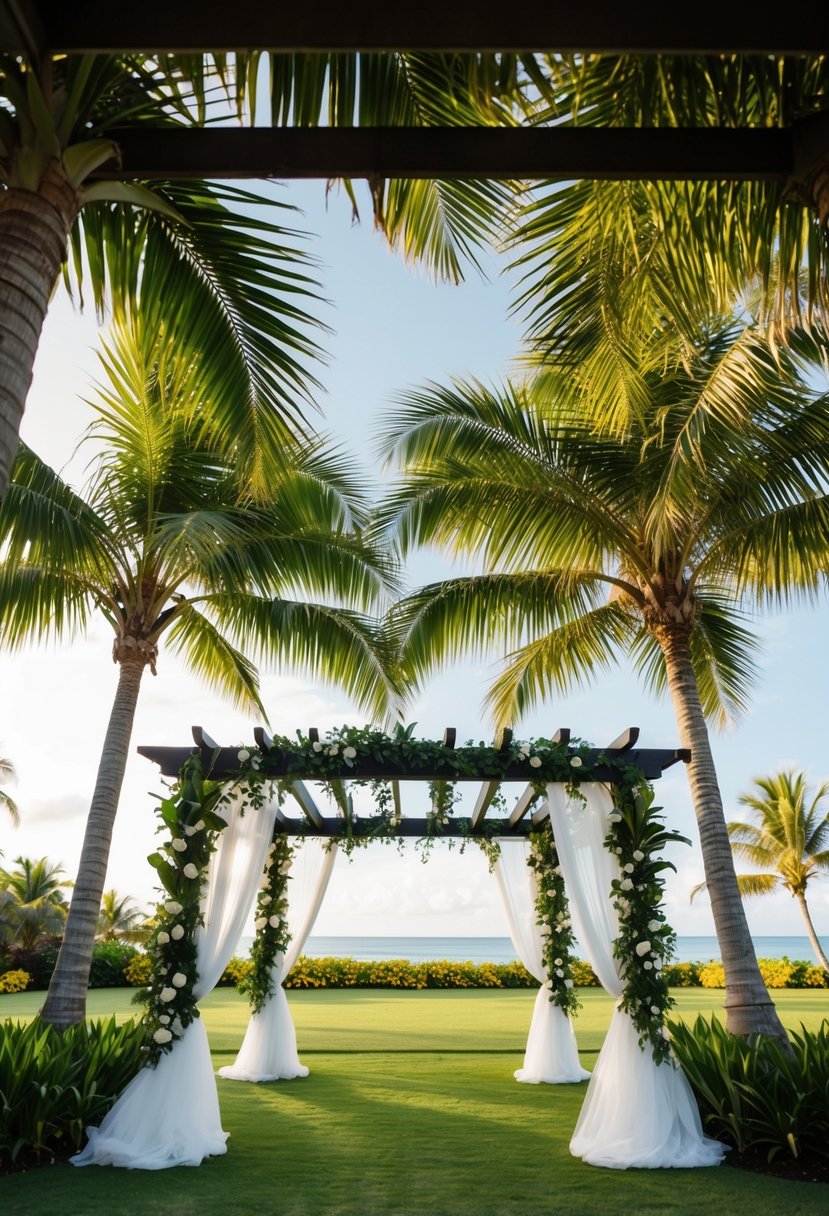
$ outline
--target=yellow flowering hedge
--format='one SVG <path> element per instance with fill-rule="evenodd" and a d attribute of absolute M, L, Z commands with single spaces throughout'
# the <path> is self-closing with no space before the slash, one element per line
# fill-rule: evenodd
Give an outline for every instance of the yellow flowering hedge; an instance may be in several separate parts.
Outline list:
<path fill-rule="evenodd" d="M 801 988 L 829 988 L 829 974 L 819 967 L 801 960 L 791 960 L 784 957 L 780 959 L 759 958 L 758 964 L 763 981 L 768 989 Z M 721 962 L 712 961 L 699 966 L 699 982 L 703 988 L 725 988 L 724 968 Z"/>
<path fill-rule="evenodd" d="M 25 991 L 31 981 L 31 975 L 26 971 L 22 969 L 9 970 L 0 975 L 0 993 L 13 993 Z"/>

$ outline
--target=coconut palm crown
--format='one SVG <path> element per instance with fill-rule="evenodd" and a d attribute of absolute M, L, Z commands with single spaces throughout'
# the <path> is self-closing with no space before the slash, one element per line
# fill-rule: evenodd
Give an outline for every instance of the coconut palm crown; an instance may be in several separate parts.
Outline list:
<path fill-rule="evenodd" d="M 251 497 L 233 458 L 215 438 L 223 423 L 214 415 L 200 358 L 134 322 L 117 331 L 102 356 L 106 378 L 93 405 L 97 416 L 88 443 L 100 445 L 85 492 L 76 491 L 26 447 L 20 449 L 10 490 L 0 512 L 0 639 L 11 649 L 33 638 L 70 638 L 95 615 L 111 626 L 118 683 L 90 812 L 64 944 L 44 1011 L 49 1020 L 62 1026 L 83 1017 L 87 976 L 104 886 L 110 841 L 142 677 L 147 669 L 155 674 L 162 640 L 215 691 L 266 718 L 254 661 L 261 657 L 339 684 L 370 716 L 383 716 L 394 694 L 369 612 L 394 584 L 392 569 L 362 535 L 365 507 L 345 455 L 318 443 L 284 452 L 280 473 L 272 469 L 268 497 Z"/>
<path fill-rule="evenodd" d="M 754 822 L 735 820 L 727 824 L 733 854 L 738 861 L 747 862 L 758 868 L 756 872 L 736 875 L 740 893 L 744 898 L 770 894 L 782 888 L 788 891 L 798 903 L 816 960 L 829 973 L 829 961 L 817 935 L 806 899 L 807 886 L 823 874 L 829 873 L 829 815 L 824 808 L 829 791 L 829 782 L 822 782 L 810 799 L 805 773 L 788 770 L 767 778 L 756 778 L 753 791 L 739 795 L 740 805 L 748 809 Z M 704 882 L 694 889 L 691 898 L 706 887 Z"/>
<path fill-rule="evenodd" d="M 487 699 L 498 722 L 513 721 L 548 694 L 594 678 L 616 661 L 629 658 L 650 688 L 671 692 L 682 744 L 693 751 L 689 776 L 716 925 L 726 969 L 729 1025 L 738 1032 L 781 1030 L 759 975 L 737 887 L 705 719 L 721 722 L 744 707 L 754 673 L 754 643 L 745 612 L 751 604 L 817 594 L 829 536 L 829 411 L 827 399 L 807 390 L 790 355 L 775 357 L 755 330 L 725 325 L 701 335 L 695 349 L 658 336 L 640 346 L 640 363 L 628 365 L 633 394 L 623 427 L 605 424 L 602 380 L 552 366 L 533 383 L 496 389 L 461 381 L 409 393 L 384 434 L 384 449 L 400 467 L 400 482 L 381 508 L 377 526 L 383 537 L 407 551 L 420 544 L 475 558 L 483 572 L 424 587 L 402 600 L 391 618 L 410 677 L 416 682 L 458 652 L 510 651 Z"/>
<path fill-rule="evenodd" d="M 0 869 L 0 935 L 7 941 L 28 948 L 44 937 L 58 935 L 63 931 L 68 910 L 63 889 L 73 886 L 71 882 L 63 877 L 64 871 L 59 864 L 50 864 L 46 857 L 35 859 L 21 856 L 14 859 L 15 870 Z"/>

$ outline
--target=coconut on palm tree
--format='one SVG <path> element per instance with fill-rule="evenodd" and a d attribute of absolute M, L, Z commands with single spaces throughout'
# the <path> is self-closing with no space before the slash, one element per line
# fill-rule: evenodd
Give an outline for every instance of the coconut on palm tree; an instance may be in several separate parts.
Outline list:
<path fill-rule="evenodd" d="M 604 428 L 606 396 L 618 384 L 616 352 L 605 377 L 553 364 L 534 382 L 498 390 L 463 381 L 409 393 L 385 430 L 385 448 L 400 467 L 400 481 L 382 506 L 377 526 L 383 539 L 407 551 L 424 544 L 477 560 L 483 572 L 427 586 L 401 601 L 391 619 L 411 677 L 419 681 L 450 655 L 510 650 L 489 695 L 489 705 L 499 723 L 513 721 L 550 692 L 592 678 L 622 658 L 630 658 L 648 686 L 671 694 L 682 746 L 692 749 L 688 773 L 726 978 L 728 1023 L 734 1032 L 783 1034 L 758 969 L 737 885 L 707 727 L 743 708 L 754 670 L 754 642 L 744 613 L 765 600 L 816 594 L 829 545 L 829 402 L 806 389 L 793 356 L 773 353 L 754 329 L 723 325 L 699 334 L 695 348 L 662 334 L 645 343 L 630 329 L 626 370 L 630 401 L 625 428 Z"/>
<path fill-rule="evenodd" d="M 748 862 L 758 868 L 755 872 L 736 875 L 740 894 L 745 898 L 770 894 L 785 888 L 795 899 L 800 909 L 814 954 L 820 966 L 829 973 L 829 961 L 816 932 L 806 899 L 806 891 L 810 882 L 829 872 L 829 816 L 825 809 L 825 800 L 829 794 L 829 782 L 822 782 L 811 799 L 805 774 L 788 770 L 767 778 L 756 778 L 754 791 L 740 795 L 739 802 L 751 812 L 754 822 L 730 821 L 727 826 L 733 855 L 739 861 Z M 692 891 L 691 898 L 707 886 L 702 882 Z"/>
<path fill-rule="evenodd" d="M 268 495 L 251 496 L 244 468 L 238 469 L 223 432 L 225 421 L 210 392 L 209 378 L 198 356 L 145 327 L 143 318 L 119 327 L 102 357 L 106 378 L 94 403 L 96 420 L 87 441 L 98 446 L 92 479 L 80 493 L 22 445 L 9 492 L 0 512 L 0 634 L 8 648 L 32 639 L 71 637 L 97 615 L 112 631 L 117 686 L 97 776 L 64 942 L 44 1009 L 46 1019 L 62 1027 L 83 1017 L 89 964 L 98 923 L 112 832 L 141 682 L 147 670 L 155 674 L 162 642 L 184 659 L 192 671 L 225 696 L 265 717 L 254 660 L 260 657 L 311 672 L 340 686 L 371 714 L 382 716 L 394 694 L 372 622 L 365 613 L 380 602 L 393 582 L 390 564 L 362 535 L 366 507 L 346 457 L 319 442 L 270 454 Z"/>
<path fill-rule="evenodd" d="M 63 877 L 64 872 L 61 866 L 50 864 L 46 858 L 34 859 L 22 856 L 14 859 L 15 870 L 0 869 L 0 933 L 7 942 L 29 948 L 43 938 L 61 934 L 65 925 L 68 908 L 63 889 L 72 887 L 72 883 Z"/>
<path fill-rule="evenodd" d="M 15 827 L 19 824 L 19 811 L 15 801 L 6 789 L 0 788 L 0 810 L 5 810 L 10 816 Z M 16 774 L 13 762 L 8 757 L 0 757 L 0 781 L 4 782 L 15 778 Z"/>

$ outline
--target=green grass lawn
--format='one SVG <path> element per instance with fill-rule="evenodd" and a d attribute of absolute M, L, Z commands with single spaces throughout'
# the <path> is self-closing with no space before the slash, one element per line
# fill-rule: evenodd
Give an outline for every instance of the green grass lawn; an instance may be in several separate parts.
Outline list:
<path fill-rule="evenodd" d="M 515 1084 L 511 1074 L 520 1064 L 534 997 L 529 991 L 332 991 L 290 992 L 301 1055 L 312 1070 L 308 1079 L 264 1085 L 218 1081 L 224 1127 L 231 1135 L 228 1154 L 194 1168 L 152 1172 L 58 1166 L 0 1179 L 0 1208 L 5 1216 L 111 1216 L 123 1209 L 132 1216 L 221 1216 L 228 1212 L 288 1216 L 562 1216 L 625 1212 L 635 1216 L 740 1212 L 758 1216 L 816 1216 L 827 1209 L 827 1188 L 761 1177 L 730 1168 L 615 1172 L 588 1167 L 570 1156 L 567 1145 L 587 1086 L 534 1086 Z M 204 1013 L 217 1067 L 231 1059 L 243 1035 L 247 1007 L 234 990 L 222 989 L 205 1001 Z M 598 990 L 587 990 L 576 1030 L 589 1068 L 611 1015 L 611 1000 Z M 826 991 L 783 991 L 774 996 L 788 1025 L 816 1026 L 828 1012 Z M 677 991 L 679 1013 L 686 1017 L 721 1008 L 722 992 L 691 989 Z M 129 991 L 99 990 L 90 994 L 90 1015 L 130 1015 Z M 37 1011 L 43 994 L 0 996 L 0 1017 L 27 1018 Z"/>

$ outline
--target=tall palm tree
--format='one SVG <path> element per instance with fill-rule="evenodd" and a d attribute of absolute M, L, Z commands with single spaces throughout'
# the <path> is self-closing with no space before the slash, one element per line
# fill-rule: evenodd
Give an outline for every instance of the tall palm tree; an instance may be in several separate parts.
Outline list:
<path fill-rule="evenodd" d="M 0 788 L 0 809 L 8 812 L 15 826 L 19 825 L 19 811 L 16 803 L 9 793 L 4 789 Z M 0 756 L 0 779 L 4 782 L 15 778 L 15 770 L 13 762 L 8 758 Z"/>
<path fill-rule="evenodd" d="M 99 913 L 97 937 L 104 941 L 119 939 L 130 941 L 144 941 L 147 935 L 141 928 L 148 916 L 138 908 L 131 896 L 121 896 L 116 888 L 104 892 Z"/>
<path fill-rule="evenodd" d="M 639 343 L 639 363 L 628 366 L 633 402 L 625 430 L 602 430 L 607 385 L 614 379 L 554 365 L 526 386 L 492 390 L 474 382 L 411 392 L 385 430 L 384 447 L 401 468 L 401 480 L 381 509 L 377 526 L 384 544 L 437 546 L 452 555 L 473 555 L 484 572 L 424 587 L 400 602 L 391 619 L 411 675 L 419 680 L 451 654 L 512 648 L 488 698 L 497 721 L 512 721 L 551 690 L 591 678 L 621 657 L 630 657 L 648 685 L 671 694 L 682 744 L 693 752 L 688 772 L 714 917 L 726 971 L 728 1024 L 736 1033 L 783 1033 L 758 970 L 737 886 L 706 720 L 721 721 L 743 707 L 752 676 L 754 643 L 743 616 L 746 607 L 769 599 L 815 595 L 829 545 L 829 403 L 803 386 L 793 356 L 773 354 L 756 331 L 725 325 L 700 335 L 695 349 L 668 337 Z"/>
<path fill-rule="evenodd" d="M 62 889 L 72 887 L 72 882 L 62 877 L 64 871 L 60 865 L 51 865 L 45 857 L 37 860 L 21 856 L 14 859 L 15 870 L 0 869 L 0 930 L 6 940 L 29 949 L 42 938 L 63 933 L 68 909 Z"/>
<path fill-rule="evenodd" d="M 118 328 L 102 357 L 106 380 L 99 388 L 90 440 L 99 446 L 94 472 L 83 494 L 76 491 L 22 445 L 8 496 L 0 511 L 0 637 L 12 649 L 30 638 L 67 637 L 82 629 L 95 614 L 111 627 L 118 681 L 94 791 L 64 942 L 43 1012 L 47 1020 L 61 1027 L 83 1018 L 88 972 L 104 886 L 112 831 L 142 677 L 148 668 L 154 675 L 162 638 L 215 690 L 264 716 L 254 659 L 258 656 L 308 670 L 339 685 L 372 714 L 383 715 L 393 694 L 371 620 L 363 613 L 380 602 L 393 581 L 390 564 L 362 536 L 365 507 L 344 454 L 317 444 L 285 450 L 279 467 L 272 463 L 268 496 L 252 497 L 224 441 L 204 365 L 190 350 L 171 344 L 142 318 Z"/>
<path fill-rule="evenodd" d="M 168 328 L 177 322 L 190 337 L 199 331 L 203 357 L 220 383 L 231 432 L 237 436 L 238 459 L 252 455 L 254 436 L 276 429 L 280 436 L 300 423 L 312 381 L 305 364 L 319 353 L 309 333 L 313 320 L 305 310 L 316 291 L 294 233 L 270 217 L 258 219 L 253 205 L 264 200 L 241 189 L 200 181 L 166 181 L 145 185 L 91 180 L 95 171 L 118 155 L 118 130 L 126 126 L 200 125 L 231 107 L 244 94 L 244 78 L 237 87 L 223 57 L 145 55 L 51 56 L 34 65 L 0 55 L 0 502 L 5 494 L 43 321 L 61 272 L 79 294 L 87 284 L 99 312 L 108 303 L 118 314 L 140 294 L 143 309 L 165 315 Z M 278 205 L 266 199 L 271 216 Z"/>
<path fill-rule="evenodd" d="M 761 868 L 760 872 L 736 875 L 740 893 L 744 898 L 772 893 L 783 887 L 797 900 L 815 956 L 820 965 L 829 973 L 829 962 L 815 930 L 806 900 L 806 890 L 810 881 L 829 871 L 829 816 L 821 805 L 829 794 L 829 782 L 823 782 L 809 802 L 806 775 L 788 770 L 771 777 L 755 780 L 755 792 L 740 795 L 739 802 L 753 813 L 754 822 L 732 821 L 727 824 L 733 856 Z M 691 899 L 707 885 L 703 883 L 695 887 Z"/>

